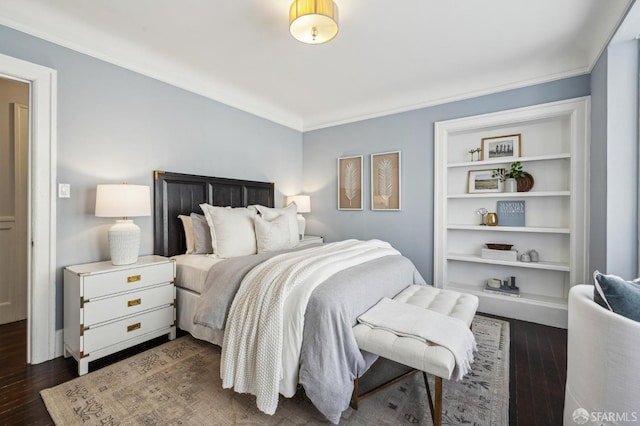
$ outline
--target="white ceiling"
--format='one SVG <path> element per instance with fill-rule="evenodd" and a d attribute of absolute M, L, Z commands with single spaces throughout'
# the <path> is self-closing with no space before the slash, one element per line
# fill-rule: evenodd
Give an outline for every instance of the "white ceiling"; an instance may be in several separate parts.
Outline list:
<path fill-rule="evenodd" d="M 631 0 L 336 0 L 339 8 L 339 34 L 333 41 L 322 45 L 305 45 L 292 38 L 288 31 L 288 11 L 291 0 L 0 0 L 0 23 L 200 94 L 295 129 L 305 131 L 561 78 L 589 72 L 623 16 Z"/>

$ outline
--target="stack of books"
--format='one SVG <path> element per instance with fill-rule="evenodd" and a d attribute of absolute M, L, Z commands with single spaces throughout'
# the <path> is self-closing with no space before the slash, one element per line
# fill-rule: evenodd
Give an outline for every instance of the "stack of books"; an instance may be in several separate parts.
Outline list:
<path fill-rule="evenodd" d="M 520 292 L 518 287 L 512 287 L 504 285 L 496 288 L 490 286 L 486 284 L 483 292 L 494 294 L 504 295 L 514 297 L 520 297 Z"/>

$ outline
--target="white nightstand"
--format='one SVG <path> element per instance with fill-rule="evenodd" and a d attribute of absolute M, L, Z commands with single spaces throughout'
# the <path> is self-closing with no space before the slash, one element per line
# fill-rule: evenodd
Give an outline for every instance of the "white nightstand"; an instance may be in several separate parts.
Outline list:
<path fill-rule="evenodd" d="M 298 246 L 302 246 L 306 245 L 323 243 L 323 237 L 319 236 L 307 235 L 305 235 L 303 239 L 298 243 Z"/>
<path fill-rule="evenodd" d="M 70 266 L 64 269 L 64 351 L 65 357 L 72 356 L 78 361 L 78 375 L 87 374 L 89 362 L 167 333 L 171 340 L 176 338 L 175 313 L 175 261 L 161 256 L 145 256 L 139 258 L 138 262 L 130 265 L 114 266 L 110 261 Z"/>

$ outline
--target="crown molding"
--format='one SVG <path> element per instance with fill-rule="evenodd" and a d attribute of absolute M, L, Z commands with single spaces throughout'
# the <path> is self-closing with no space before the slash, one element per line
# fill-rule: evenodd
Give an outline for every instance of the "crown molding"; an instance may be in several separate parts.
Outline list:
<path fill-rule="evenodd" d="M 129 60 L 89 48 L 77 42 L 53 35 L 33 27 L 0 16 L 0 24 L 24 33 L 137 73 L 223 104 L 303 133 L 330 127 L 426 108 L 453 102 L 525 87 L 589 73 L 595 63 L 565 72 L 548 75 L 532 79 L 527 79 L 506 84 L 492 85 L 482 88 L 459 93 L 451 96 L 428 99 L 417 103 L 400 103 L 390 108 L 376 109 L 366 112 L 353 110 L 340 113 L 341 117 L 330 112 L 316 118 L 306 120 L 295 114 L 277 107 L 265 101 L 243 92 L 209 80 L 187 68 L 175 64 L 175 62 L 155 57 L 150 62 L 148 53 L 142 56 L 131 50 L 133 57 L 145 57 L 145 62 Z"/>
<path fill-rule="evenodd" d="M 423 102 L 404 105 L 400 105 L 394 108 L 376 111 L 364 114 L 355 114 L 347 118 L 338 118 L 334 119 L 328 118 L 324 121 L 321 120 L 305 123 L 303 132 L 307 132 L 366 120 L 411 111 L 479 97 L 507 91 L 550 82 L 572 77 L 588 74 L 590 71 L 588 67 L 581 67 L 565 72 L 552 74 L 537 78 L 524 80 L 502 85 L 496 85 L 477 90 L 469 91 L 446 97 L 428 99 Z"/>
<path fill-rule="evenodd" d="M 46 41 L 137 73 L 226 105 L 295 130 L 302 132 L 303 126 L 302 119 L 298 116 L 290 113 L 240 91 L 231 89 L 221 84 L 216 84 L 209 80 L 204 81 L 203 77 L 185 67 L 180 67 L 170 61 L 164 60 L 157 57 L 149 61 L 149 54 L 140 55 L 132 49 L 133 57 L 145 57 L 144 62 L 118 57 L 88 47 L 68 39 L 56 36 L 28 25 L 0 16 L 0 24 L 13 29 Z M 175 72 L 165 72 L 169 69 Z"/>

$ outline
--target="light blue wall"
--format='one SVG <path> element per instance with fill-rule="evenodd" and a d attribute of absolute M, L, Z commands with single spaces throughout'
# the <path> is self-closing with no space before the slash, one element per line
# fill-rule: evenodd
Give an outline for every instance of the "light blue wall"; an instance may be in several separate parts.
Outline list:
<path fill-rule="evenodd" d="M 304 133 L 304 192 L 312 195 L 312 213 L 306 214 L 308 234 L 322 235 L 329 241 L 351 238 L 380 238 L 388 241 L 414 262 L 427 281 L 432 281 L 433 271 L 433 200 L 434 196 L 433 179 L 434 152 L 433 129 L 434 122 L 590 95 L 590 75 L 576 77 L 422 109 Z M 370 163 L 370 154 L 397 150 L 402 151 L 402 212 L 375 212 L 370 210 Z M 351 155 L 364 155 L 364 189 L 365 199 L 363 211 L 337 211 L 337 195 L 336 158 Z"/>
<path fill-rule="evenodd" d="M 606 159 L 607 169 L 606 196 L 607 214 L 607 245 L 606 249 L 607 271 L 629 279 L 637 277 L 638 247 L 638 218 L 637 214 L 638 194 L 638 43 L 636 39 L 612 43 L 607 50 L 607 136 L 606 143 L 607 155 Z"/>
<path fill-rule="evenodd" d="M 592 243 L 604 240 L 606 212 L 599 200 L 606 196 L 606 167 L 599 160 L 606 161 L 606 128 L 607 64 L 597 64 L 592 76 L 586 75 L 305 133 L 298 132 L 205 98 L 25 34 L 0 26 L 0 53 L 43 65 L 58 70 L 58 182 L 71 183 L 72 198 L 57 200 L 57 264 L 60 270 L 65 265 L 107 259 L 109 255 L 105 235 L 111 221 L 93 217 L 96 184 L 121 182 L 152 185 L 152 173 L 154 169 L 276 182 L 276 203 L 280 204 L 282 196 L 302 192 L 312 194 L 312 213 L 306 214 L 308 234 L 323 235 L 328 242 L 346 238 L 379 238 L 389 241 L 413 261 L 427 280 L 431 282 L 433 270 L 433 122 L 589 95 L 593 89 L 591 248 L 592 266 L 605 265 L 606 245 Z M 402 212 L 374 212 L 370 210 L 369 154 L 395 150 L 402 150 Z M 336 161 L 339 156 L 364 155 L 364 211 L 337 211 Z M 142 253 L 152 253 L 152 218 L 137 218 L 143 232 Z M 61 328 L 61 276 L 59 272 L 57 282 L 58 303 L 57 328 Z"/>
<path fill-rule="evenodd" d="M 152 172 L 156 169 L 195 174 L 276 182 L 276 205 L 281 204 L 282 196 L 300 192 L 302 179 L 302 133 L 158 81 L 8 28 L 0 26 L 0 53 L 52 68 L 58 71 L 58 110 L 57 181 L 71 184 L 71 199 L 57 199 L 57 329 L 62 328 L 62 267 L 66 265 L 109 259 L 106 233 L 112 220 L 94 217 L 95 189 L 97 183 L 127 183 L 153 185 Z M 141 255 L 153 252 L 153 226 L 151 217 L 134 219 L 142 231 Z"/>
<path fill-rule="evenodd" d="M 607 211 L 606 195 L 607 187 L 607 61 L 606 50 L 601 56 L 592 70 L 591 77 L 591 117 L 590 184 L 591 191 L 590 200 L 590 271 L 598 270 L 603 272 L 607 271 Z"/>
<path fill-rule="evenodd" d="M 591 224 L 590 269 L 618 275 L 628 279 L 636 278 L 640 273 L 638 269 L 638 150 L 638 59 L 638 40 L 631 39 L 610 44 L 600 57 L 591 74 L 592 108 L 591 124 L 592 134 L 591 159 Z"/>

